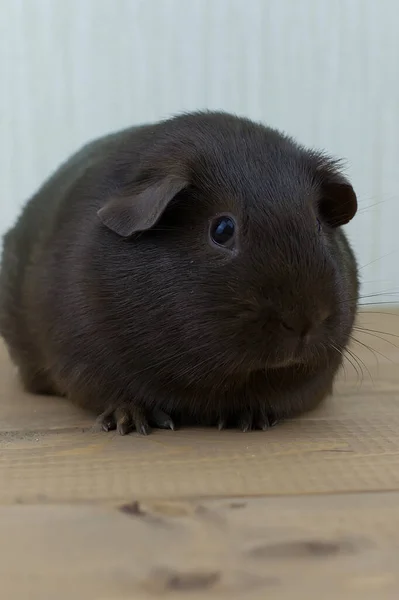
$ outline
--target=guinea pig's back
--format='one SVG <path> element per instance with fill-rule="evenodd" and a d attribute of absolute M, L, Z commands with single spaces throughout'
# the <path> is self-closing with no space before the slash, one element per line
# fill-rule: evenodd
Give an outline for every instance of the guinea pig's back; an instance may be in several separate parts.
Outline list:
<path fill-rule="evenodd" d="M 32 322 L 39 328 L 44 315 L 35 290 L 45 287 L 49 289 L 54 285 L 51 272 L 47 268 L 49 255 L 56 251 L 53 244 L 57 239 L 60 214 L 67 210 L 72 197 L 76 201 L 73 192 L 79 181 L 84 179 L 93 167 L 101 169 L 101 165 L 123 143 L 127 136 L 131 137 L 134 128 L 106 136 L 89 143 L 62 164 L 25 205 L 15 224 L 4 236 L 0 272 L 0 333 L 6 341 L 13 359 L 18 363 L 23 355 L 40 354 L 37 331 L 32 331 Z"/>

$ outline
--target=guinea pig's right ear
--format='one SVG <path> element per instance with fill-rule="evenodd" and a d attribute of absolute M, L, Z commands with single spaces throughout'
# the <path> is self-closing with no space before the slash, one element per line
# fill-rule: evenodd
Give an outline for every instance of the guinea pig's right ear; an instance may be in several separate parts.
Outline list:
<path fill-rule="evenodd" d="M 183 190 L 188 184 L 186 181 L 178 177 L 167 176 L 158 181 L 151 183 L 146 187 L 125 196 L 115 197 L 111 199 L 99 210 L 97 214 L 103 224 L 112 231 L 123 237 L 128 237 L 136 233 L 145 231 L 153 227 L 157 222 L 167 207 L 177 194 Z"/>

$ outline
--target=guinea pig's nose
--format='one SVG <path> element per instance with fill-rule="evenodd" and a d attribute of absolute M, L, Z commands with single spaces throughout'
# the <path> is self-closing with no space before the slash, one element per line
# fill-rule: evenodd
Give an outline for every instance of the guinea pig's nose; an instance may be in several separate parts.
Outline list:
<path fill-rule="evenodd" d="M 311 318 L 307 316 L 300 317 L 300 316 L 292 317 L 294 316 L 287 317 L 281 320 L 281 325 L 284 330 L 305 340 L 307 339 L 327 320 L 331 313 L 326 310 L 316 312 Z"/>

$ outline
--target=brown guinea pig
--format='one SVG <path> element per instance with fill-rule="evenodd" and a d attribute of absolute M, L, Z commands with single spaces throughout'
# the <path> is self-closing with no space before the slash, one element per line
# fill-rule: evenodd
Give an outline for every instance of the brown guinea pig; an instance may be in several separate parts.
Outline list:
<path fill-rule="evenodd" d="M 129 129 L 92 142 L 62 165 L 27 204 L 15 226 L 5 235 L 0 284 L 0 329 L 27 391 L 62 395 L 97 414 L 105 430 L 149 432 L 150 426 L 173 428 L 176 422 L 263 429 L 313 408 L 329 395 L 353 327 L 358 295 L 357 263 L 341 228 L 357 213 L 356 195 L 334 161 L 320 153 L 307 150 L 275 130 L 230 114 L 206 112 L 184 115 L 156 124 Z"/>

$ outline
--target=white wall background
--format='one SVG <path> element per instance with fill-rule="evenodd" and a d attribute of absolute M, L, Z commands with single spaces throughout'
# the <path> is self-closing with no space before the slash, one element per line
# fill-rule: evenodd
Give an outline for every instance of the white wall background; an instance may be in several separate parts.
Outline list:
<path fill-rule="evenodd" d="M 357 250 L 367 293 L 380 295 L 364 301 L 399 300 L 398 233 L 399 205 L 399 2 L 395 0 L 0 0 L 0 234 L 13 222 L 23 202 L 65 157 L 90 138 L 135 123 L 162 118 L 183 110 L 204 108 L 223 109 L 246 115 L 280 128 L 297 137 L 301 142 L 323 148 L 348 160 L 350 174 L 360 200 L 361 212 L 348 230 Z"/>

